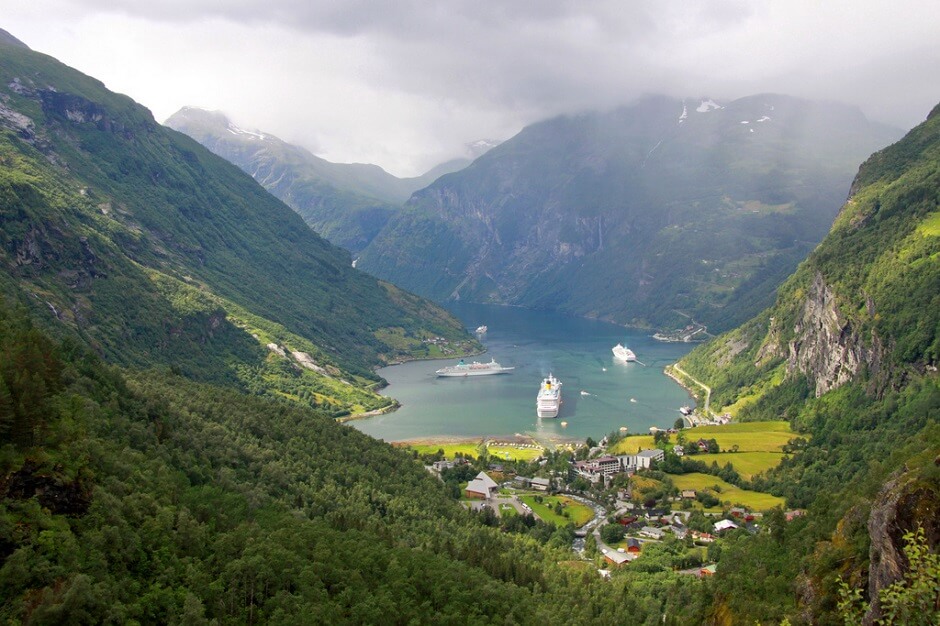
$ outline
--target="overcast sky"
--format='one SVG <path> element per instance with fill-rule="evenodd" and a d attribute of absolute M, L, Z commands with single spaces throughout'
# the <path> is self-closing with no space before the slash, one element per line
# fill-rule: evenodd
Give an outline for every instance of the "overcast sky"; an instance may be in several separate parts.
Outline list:
<path fill-rule="evenodd" d="M 0 26 L 34 49 L 51 55 L 149 107 L 161 122 L 185 104 L 221 110 L 241 127 L 268 131 L 334 162 L 375 162 L 396 175 L 415 175 L 463 152 L 465 143 L 484 138 L 507 139 L 527 124 L 560 113 L 616 106 L 645 93 L 728 99 L 767 91 L 857 104 L 871 118 L 907 129 L 919 123 L 940 99 L 940 12 L 936 0 L 775 1 L 565 0 L 103 0 L 0 0 Z"/>

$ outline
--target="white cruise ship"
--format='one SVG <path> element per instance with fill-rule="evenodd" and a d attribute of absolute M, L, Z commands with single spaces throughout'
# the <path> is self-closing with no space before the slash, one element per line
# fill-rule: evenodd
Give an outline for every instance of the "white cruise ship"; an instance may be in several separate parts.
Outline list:
<path fill-rule="evenodd" d="M 467 365 L 462 358 L 457 365 L 445 367 L 436 371 L 437 376 L 442 377 L 454 377 L 477 376 L 489 375 L 506 373 L 514 369 L 514 367 L 503 367 L 493 359 L 488 363 L 480 363 L 475 361 Z"/>
<path fill-rule="evenodd" d="M 621 361 L 628 362 L 633 362 L 637 360 L 635 353 L 631 350 L 619 343 L 611 349 L 615 358 Z"/>
<path fill-rule="evenodd" d="M 561 402 L 561 391 L 562 383 L 551 374 L 543 380 L 537 396 L 537 416 L 540 418 L 553 418 L 558 416 Z"/>

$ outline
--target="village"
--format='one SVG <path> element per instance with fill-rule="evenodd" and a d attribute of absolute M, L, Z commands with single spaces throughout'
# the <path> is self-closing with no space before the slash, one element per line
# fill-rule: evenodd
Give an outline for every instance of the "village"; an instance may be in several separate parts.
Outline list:
<path fill-rule="evenodd" d="M 553 450 L 542 449 L 536 442 L 491 440 L 482 442 L 479 456 L 465 450 L 448 457 L 442 448 L 432 455 L 424 455 L 429 470 L 451 485 L 462 504 L 495 524 L 513 524 L 512 517 L 552 526 L 569 533 L 571 545 L 581 561 L 595 564 L 602 577 L 648 554 L 651 559 L 662 558 L 665 551 L 682 557 L 669 557 L 674 570 L 694 576 L 711 576 L 722 538 L 731 533 L 757 534 L 767 530 L 767 515 L 782 524 L 802 514 L 800 510 L 784 511 L 782 498 L 741 488 L 748 483 L 730 462 L 717 463 L 735 457 L 744 468 L 763 457 L 766 468 L 782 459 L 783 449 L 795 436 L 784 423 L 765 423 L 759 427 L 719 424 L 694 428 L 681 428 L 678 419 L 675 429 L 652 428 L 650 436 L 613 433 L 596 442 L 589 438 L 584 444 Z"/>

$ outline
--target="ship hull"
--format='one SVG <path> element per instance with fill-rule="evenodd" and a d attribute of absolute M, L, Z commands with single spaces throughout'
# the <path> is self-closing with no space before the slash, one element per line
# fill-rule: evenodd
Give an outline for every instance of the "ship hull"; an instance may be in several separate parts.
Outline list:
<path fill-rule="evenodd" d="M 457 377 L 480 376 L 496 375 L 509 373 L 514 368 L 505 368 L 501 370 L 477 371 L 467 371 L 445 372 L 437 371 L 437 377 Z"/>

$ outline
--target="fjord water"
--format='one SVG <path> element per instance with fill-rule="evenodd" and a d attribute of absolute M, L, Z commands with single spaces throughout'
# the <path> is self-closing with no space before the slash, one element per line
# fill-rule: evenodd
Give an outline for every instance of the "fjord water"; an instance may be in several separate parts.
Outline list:
<path fill-rule="evenodd" d="M 445 437 L 510 436 L 519 433 L 533 436 L 542 441 L 598 438 L 625 425 L 630 432 L 648 432 L 649 426 L 671 427 L 679 416 L 678 407 L 693 403 L 686 391 L 662 373 L 665 366 L 677 361 L 691 349 L 691 344 L 663 343 L 652 339 L 644 330 L 628 329 L 604 322 L 518 308 L 489 305 L 453 303 L 447 307 L 472 330 L 484 324 L 490 328 L 482 340 L 488 352 L 474 360 L 487 361 L 492 357 L 505 367 L 516 367 L 510 374 L 460 378 L 436 378 L 436 369 L 457 363 L 456 359 L 411 362 L 378 370 L 390 385 L 382 392 L 401 401 L 402 408 L 389 414 L 351 422 L 353 426 L 374 437 L 392 441 Z M 550 372 L 563 382 L 563 403 L 558 418 L 538 419 L 535 414 L 536 395 L 543 378 Z M 640 363 L 619 363 L 614 360 L 610 349 L 619 341 L 634 351 Z"/>

